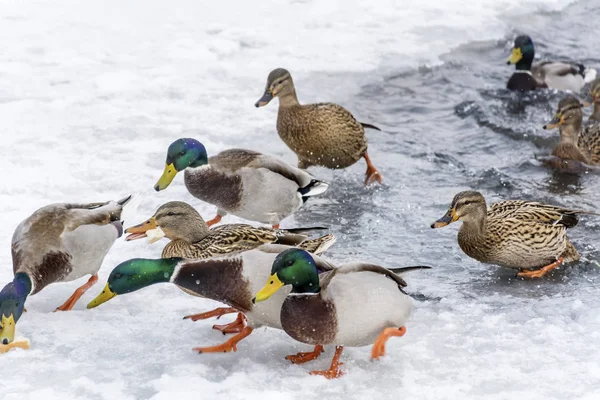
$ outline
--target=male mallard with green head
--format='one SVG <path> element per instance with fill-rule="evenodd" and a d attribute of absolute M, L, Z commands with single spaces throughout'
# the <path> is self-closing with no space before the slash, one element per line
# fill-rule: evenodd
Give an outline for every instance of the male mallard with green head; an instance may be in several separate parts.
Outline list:
<path fill-rule="evenodd" d="M 357 121 L 351 113 L 339 105 L 332 103 L 324 103 L 301 105 L 297 98 L 293 81 L 289 72 L 282 68 L 278 68 L 269 73 L 264 94 L 254 105 L 259 108 L 266 105 L 275 97 L 279 97 L 279 106 L 277 122 L 277 130 L 280 137 L 284 142 L 298 157 L 298 167 L 303 169 L 315 165 L 335 169 L 345 168 L 364 158 L 367 164 L 365 185 L 375 181 L 382 182 L 382 175 L 371 163 L 367 150 L 368 145 L 364 132 L 365 128 L 381 130 L 375 126 Z"/>
<path fill-rule="evenodd" d="M 309 197 L 323 193 L 327 190 L 329 184 L 315 179 L 307 172 L 294 167 L 274 157 L 265 155 L 254 151 L 242 149 L 229 149 L 209 158 L 203 144 L 194 139 L 184 138 L 175 141 L 168 148 L 165 170 L 154 188 L 157 192 L 167 188 L 178 172 L 185 171 L 184 181 L 187 189 L 193 196 L 217 207 L 217 216 L 207 222 L 209 226 L 219 222 L 228 213 L 246 219 L 271 225 L 275 228 L 279 228 L 279 222 L 299 209 Z"/>
<path fill-rule="evenodd" d="M 9 345 L 14 339 L 16 324 L 22 315 L 27 298 L 38 293 L 48 285 L 58 282 L 69 282 L 89 274 L 91 278 L 82 286 L 64 303 L 56 311 L 70 311 L 82 295 L 98 281 L 97 273 L 106 254 L 123 231 L 120 219 L 123 206 L 129 201 L 130 196 L 117 202 L 82 204 L 53 204 L 41 208 L 19 224 L 12 237 L 12 252 L 14 279 L 4 287 L 0 293 L 0 344 Z"/>
<path fill-rule="evenodd" d="M 93 301 L 89 303 L 88 308 L 94 308 L 119 295 L 127 294 L 157 283 L 172 283 L 185 290 L 210 299 L 224 303 L 244 313 L 244 327 L 235 335 L 220 345 L 195 348 L 199 353 L 218 352 L 229 352 L 237 350 L 237 343 L 249 335 L 255 327 L 266 326 L 281 329 L 280 315 L 281 305 L 285 297 L 284 292 L 270 304 L 256 305 L 252 303 L 252 296 L 269 276 L 272 263 L 277 255 L 290 246 L 269 244 L 244 252 L 200 260 L 187 260 L 180 258 L 152 259 L 132 259 L 119 264 L 111 273 L 104 289 Z M 309 248 L 320 254 L 336 241 L 334 235 L 326 235 L 320 238 L 306 241 L 298 246 Z M 315 256 L 316 263 L 323 272 L 333 268 L 330 264 Z"/>
<path fill-rule="evenodd" d="M 595 121 L 590 121 L 583 127 L 583 122 L 582 103 L 572 95 L 569 95 L 560 100 L 555 114 L 553 118 L 548 124 L 544 125 L 544 129 L 550 129 L 559 128 L 560 134 L 560 141 L 551 154 L 563 160 L 575 160 L 588 165 L 600 165 L 600 125 Z"/>
<path fill-rule="evenodd" d="M 412 312 L 413 307 L 412 300 L 402 289 L 408 285 L 397 273 L 405 272 L 410 270 L 429 268 L 425 266 L 399 268 L 390 270 L 376 265 L 364 263 L 354 263 L 343 265 L 321 274 L 314 257 L 307 252 L 300 249 L 288 249 L 277 255 L 273 263 L 270 276 L 261 290 L 255 294 L 253 302 L 258 303 L 277 295 L 282 287 L 291 286 L 291 290 L 281 305 L 281 324 L 284 331 L 294 339 L 303 343 L 320 346 L 330 344 L 337 345 L 330 369 L 322 371 L 312 371 L 311 374 L 321 375 L 331 379 L 342 375 L 339 359 L 344 346 L 359 347 L 373 344 L 371 356 L 374 360 L 384 355 L 386 341 L 392 336 L 403 336 L 406 331 L 405 324 Z M 314 353 L 308 353 L 295 363 L 305 362 L 317 358 L 323 348 L 315 348 Z"/>
<path fill-rule="evenodd" d="M 533 64 L 535 54 L 533 41 L 528 35 L 520 35 L 515 40 L 511 55 L 507 61 L 507 64 L 514 64 L 516 70 L 510 78 L 507 84 L 507 88 L 511 90 L 522 91 L 528 91 L 540 88 L 552 88 L 562 90 L 569 90 L 574 92 L 578 92 L 587 83 L 591 82 L 596 76 L 596 70 L 591 68 L 587 68 L 581 64 L 573 64 L 562 62 L 555 62 L 547 61 L 537 64 Z"/>
<path fill-rule="evenodd" d="M 585 211 L 567 209 L 562 207 L 521 200 L 509 200 L 496 203 L 487 208 L 485 199 L 481 193 L 474 191 L 462 191 L 455 196 L 446 214 L 430 226 L 433 228 L 441 228 L 459 220 L 463 222 L 458 234 L 458 242 L 461 249 L 470 257 L 482 262 L 520 270 L 518 276 L 530 278 L 538 278 L 561 265 L 579 260 L 579 254 L 567 237 L 567 229 L 576 226 L 580 214 L 597 214 Z"/>

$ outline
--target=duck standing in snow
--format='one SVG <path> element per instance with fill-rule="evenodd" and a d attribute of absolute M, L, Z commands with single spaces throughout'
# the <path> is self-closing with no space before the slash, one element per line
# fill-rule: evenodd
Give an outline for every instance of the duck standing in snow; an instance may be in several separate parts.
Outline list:
<path fill-rule="evenodd" d="M 102 203 L 80 204 L 65 203 L 49 205 L 39 209 L 21 223 L 15 230 L 12 241 L 12 252 L 14 279 L 4 287 L 0 293 L 0 344 L 9 345 L 14 339 L 16 324 L 22 315 L 26 299 L 31 295 L 39 293 L 44 287 L 57 282 L 69 282 L 89 274 L 91 276 L 87 283 L 78 288 L 56 311 L 70 311 L 82 295 L 97 282 L 97 274 L 105 256 L 115 241 L 123 232 L 122 224 L 120 220 L 123 207 L 132 196 L 116 201 Z"/>
<path fill-rule="evenodd" d="M 188 292 L 223 303 L 244 313 L 243 327 L 224 343 L 214 346 L 193 348 L 200 353 L 237 351 L 237 344 L 253 332 L 256 327 L 265 326 L 281 329 L 280 316 L 281 305 L 285 297 L 285 293 L 271 303 L 255 305 L 252 301 L 252 297 L 269 275 L 272 263 L 276 256 L 291 246 L 268 244 L 254 249 L 239 253 L 204 259 L 188 260 L 176 257 L 157 259 L 132 259 L 119 264 L 111 273 L 104 289 L 87 307 L 94 308 L 120 295 L 128 294 L 157 283 L 171 283 Z M 320 238 L 303 242 L 298 247 L 320 254 L 335 242 L 334 235 L 326 235 Z M 316 256 L 317 264 L 324 272 L 334 267 Z"/>
<path fill-rule="evenodd" d="M 253 302 L 258 303 L 277 295 L 281 288 L 291 285 L 291 290 L 281 305 L 281 324 L 284 331 L 294 339 L 303 343 L 315 345 L 313 352 L 298 355 L 292 361 L 298 364 L 316 359 L 323 350 L 322 345 L 332 344 L 336 345 L 336 350 L 329 370 L 312 371 L 311 374 L 323 376 L 330 379 L 339 377 L 343 374 L 339 360 L 344 346 L 358 347 L 373 344 L 371 359 L 377 359 L 385 354 L 385 344 L 389 338 L 406 334 L 405 324 L 412 312 L 413 306 L 411 297 L 406 294 L 403 289 L 407 284 L 397 273 L 430 267 L 423 266 L 389 269 L 368 263 L 355 263 L 344 265 L 319 274 L 319 268 L 313 256 L 301 249 L 288 249 L 277 255 L 273 263 L 270 276 L 261 290 L 256 293 Z"/>
<path fill-rule="evenodd" d="M 277 229 L 281 220 L 295 212 L 311 197 L 325 192 L 328 187 L 327 183 L 317 180 L 309 174 L 282 161 L 275 157 L 244 149 L 229 149 L 209 158 L 204 145 L 195 139 L 183 138 L 172 143 L 168 149 L 165 168 L 162 176 L 154 187 L 157 192 L 167 188 L 178 172 L 185 170 L 184 180 L 187 189 L 193 196 L 217 207 L 217 216 L 206 222 L 210 226 L 217 223 L 228 213 L 249 220 L 272 225 Z"/>

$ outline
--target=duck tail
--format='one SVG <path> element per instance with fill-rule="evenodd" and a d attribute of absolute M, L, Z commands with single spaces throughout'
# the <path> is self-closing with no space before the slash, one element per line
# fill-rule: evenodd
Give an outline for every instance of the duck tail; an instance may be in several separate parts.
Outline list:
<path fill-rule="evenodd" d="M 579 73 L 584 79 L 584 83 L 589 83 L 596 79 L 597 73 L 596 69 L 592 68 L 585 67 L 583 64 L 576 64 L 579 69 Z"/>
<path fill-rule="evenodd" d="M 311 227 L 293 228 L 284 228 L 280 229 L 290 233 L 299 234 L 309 233 L 315 231 L 326 230 L 330 229 L 328 227 L 316 226 L 315 227 Z"/>
<path fill-rule="evenodd" d="M 317 255 L 321 254 L 331 247 L 336 241 L 336 237 L 332 234 L 328 234 L 323 236 L 316 239 L 308 239 L 301 243 L 298 247 L 299 247 L 307 251 Z"/>
<path fill-rule="evenodd" d="M 303 203 L 307 201 L 309 197 L 321 194 L 325 192 L 328 189 L 329 185 L 328 183 L 314 179 L 309 182 L 309 184 L 304 187 L 297 189 L 303 199 Z"/>
<path fill-rule="evenodd" d="M 363 128 L 367 128 L 376 130 L 381 131 L 381 129 L 376 126 L 367 123 L 359 122 L 363 127 Z"/>

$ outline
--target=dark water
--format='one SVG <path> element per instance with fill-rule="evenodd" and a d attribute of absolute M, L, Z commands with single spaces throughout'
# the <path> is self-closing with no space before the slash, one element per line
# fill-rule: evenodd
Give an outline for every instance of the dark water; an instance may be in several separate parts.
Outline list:
<path fill-rule="evenodd" d="M 594 285 L 597 278 L 600 240 L 600 218 L 585 215 L 569 235 L 582 255 L 582 261 L 561 269 L 545 279 L 543 286 L 515 279 L 515 271 L 481 264 L 463 254 L 456 243 L 458 224 L 439 230 L 431 230 L 428 225 L 443 215 L 455 193 L 469 188 L 482 192 L 489 203 L 506 199 L 526 199 L 600 212 L 600 175 L 596 172 L 568 173 L 554 170 L 541 163 L 540 158 L 548 156 L 558 140 L 558 131 L 545 131 L 541 127 L 551 119 L 557 103 L 565 94 L 552 89 L 523 95 L 507 91 L 504 87 L 514 67 L 505 64 L 515 35 L 524 32 L 533 37 L 540 59 L 572 60 L 600 68 L 600 55 L 597 51 L 597 30 L 588 16 L 600 13 L 600 5 L 589 2 L 578 2 L 562 12 L 527 16 L 512 22 L 518 27 L 513 34 L 500 41 L 472 43 L 450 51 L 444 57 L 444 66 L 401 72 L 386 76 L 361 77 L 365 82 L 359 95 L 343 103 L 363 120 L 380 126 L 385 132 L 367 131 L 370 145 L 369 152 L 375 165 L 381 167 L 385 180 L 385 187 L 364 189 L 360 183 L 363 162 L 348 171 L 312 171 L 332 179 L 333 187 L 321 198 L 316 200 L 296 217 L 296 224 L 309 224 L 327 220 L 341 239 L 331 252 L 341 258 L 360 257 L 387 265 L 428 264 L 437 268 L 423 280 L 423 291 L 434 297 L 456 285 L 478 295 L 507 291 L 516 296 L 550 295 Z"/>

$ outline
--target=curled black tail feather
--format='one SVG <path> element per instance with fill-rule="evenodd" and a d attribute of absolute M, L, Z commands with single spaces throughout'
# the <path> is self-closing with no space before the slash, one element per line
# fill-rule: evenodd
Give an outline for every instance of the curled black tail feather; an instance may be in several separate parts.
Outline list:
<path fill-rule="evenodd" d="M 367 128 L 374 129 L 380 131 L 382 130 L 376 126 L 375 126 L 371 124 L 360 122 L 360 124 L 364 127 L 362 128 Z"/>
<path fill-rule="evenodd" d="M 291 228 L 283 228 L 281 229 L 291 233 L 297 233 L 299 234 L 304 233 L 308 233 L 312 231 L 324 230 L 328 230 L 330 228 L 319 226 L 314 227 Z"/>

